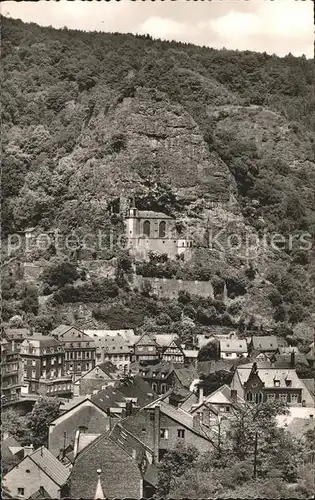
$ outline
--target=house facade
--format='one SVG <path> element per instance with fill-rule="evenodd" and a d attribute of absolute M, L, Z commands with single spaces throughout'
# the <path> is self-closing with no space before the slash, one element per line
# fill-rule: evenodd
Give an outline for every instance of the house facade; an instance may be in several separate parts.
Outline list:
<path fill-rule="evenodd" d="M 68 375 L 80 374 L 86 372 L 95 366 L 96 362 L 95 343 L 89 336 L 80 330 L 78 328 L 66 325 L 61 325 L 51 332 L 51 335 L 58 339 L 63 344 L 65 352 L 65 370 Z"/>
<path fill-rule="evenodd" d="M 68 494 L 66 483 L 71 471 L 58 461 L 44 446 L 34 451 L 29 448 L 29 454 L 3 477 L 3 487 L 7 489 L 12 498 L 23 498 L 28 499 L 40 489 L 44 489 L 52 499 L 60 499 Z"/>
<path fill-rule="evenodd" d="M 171 362 L 175 363 L 184 364 L 185 360 L 185 355 L 183 350 L 178 340 L 173 340 L 170 344 L 164 351 L 162 357 L 162 361 L 167 362 Z"/>
<path fill-rule="evenodd" d="M 65 374 L 65 351 L 61 342 L 54 338 L 49 336 L 37 336 L 35 335 L 24 340 L 21 344 L 20 349 L 20 353 L 23 369 L 23 377 L 24 393 L 29 393 L 53 396 L 70 397 L 72 393 L 71 378 Z"/>
<path fill-rule="evenodd" d="M 92 394 L 96 391 L 109 386 L 114 386 L 118 382 L 120 378 L 118 374 L 118 370 L 116 368 L 112 363 L 108 362 L 104 362 L 103 364 L 97 365 L 89 371 L 83 375 L 73 383 L 73 396 L 82 396 Z"/>
<path fill-rule="evenodd" d="M 1 386 L 1 395 L 5 401 L 9 401 L 20 396 L 23 385 L 23 366 L 19 351 L 19 347 L 14 342 L 3 339 L 1 341 L 1 377 L 2 381 Z"/>
<path fill-rule="evenodd" d="M 134 456 L 123 448 L 123 440 L 121 445 L 117 440 L 112 438 L 109 433 L 105 432 L 79 453 L 76 458 L 69 479 L 69 497 L 74 498 L 94 498 L 97 479 L 97 470 L 102 470 L 101 482 L 102 490 L 105 498 L 129 498 L 140 499 L 143 495 L 143 474 L 136 458 L 136 450 Z"/>
<path fill-rule="evenodd" d="M 115 336 L 109 335 L 101 337 L 95 339 L 96 351 L 96 362 L 98 365 L 105 362 L 109 362 L 113 364 L 120 372 L 124 373 L 128 373 L 129 371 L 132 353 L 132 347 L 129 341 L 124 339 L 120 334 Z"/>
<path fill-rule="evenodd" d="M 86 399 L 58 417 L 49 425 L 48 448 L 51 453 L 56 457 L 60 456 L 63 450 L 74 448 L 75 438 L 77 430 L 82 429 L 86 432 L 93 433 L 100 433 L 110 429 L 110 420 L 106 413 L 93 402 L 89 399 Z"/>
<path fill-rule="evenodd" d="M 228 339 L 221 339 L 219 343 L 220 345 L 220 357 L 223 359 L 236 359 L 242 357 L 247 357 L 248 355 L 247 343 L 245 339 L 232 338 Z"/>
<path fill-rule="evenodd" d="M 308 390 L 303 382 L 297 375 L 295 369 L 273 367 L 267 363 L 260 364 L 254 363 L 240 366 L 235 370 L 231 385 L 231 389 L 235 391 L 245 400 L 251 402 L 275 401 L 279 400 L 291 406 L 313 406 L 313 400 Z"/>
<path fill-rule="evenodd" d="M 157 403 L 153 403 L 142 409 L 136 414 L 121 421 L 121 425 L 131 433 L 136 436 L 149 448 L 153 450 L 155 463 L 159 462 L 168 450 L 172 449 L 179 443 L 195 446 L 200 453 L 213 450 L 214 445 L 206 428 L 202 424 L 199 415 L 194 416 L 163 401 L 158 401 Z"/>
<path fill-rule="evenodd" d="M 148 334 L 144 334 L 134 345 L 134 357 L 135 361 L 139 362 L 155 360 L 160 358 L 160 350 L 159 346 L 153 337 Z"/>

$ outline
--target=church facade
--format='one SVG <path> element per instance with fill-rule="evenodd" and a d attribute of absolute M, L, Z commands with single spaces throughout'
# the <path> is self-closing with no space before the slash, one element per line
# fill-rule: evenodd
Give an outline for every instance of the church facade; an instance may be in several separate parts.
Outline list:
<path fill-rule="evenodd" d="M 138 210 L 133 200 L 132 206 L 128 209 L 124 218 L 126 234 L 129 249 L 133 251 L 136 255 L 146 257 L 150 251 L 165 254 L 172 258 L 185 253 L 193 248 L 193 241 L 188 239 L 179 238 L 176 229 L 176 220 L 164 213 L 147 210 Z"/>

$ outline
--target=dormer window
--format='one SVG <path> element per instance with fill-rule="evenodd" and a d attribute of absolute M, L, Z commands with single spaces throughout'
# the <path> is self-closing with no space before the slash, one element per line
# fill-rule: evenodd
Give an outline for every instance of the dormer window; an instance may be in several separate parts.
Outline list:
<path fill-rule="evenodd" d="M 274 387 L 280 387 L 280 380 L 276 380 L 275 378 L 274 383 Z"/>
<path fill-rule="evenodd" d="M 287 387 L 291 387 L 292 385 L 292 380 L 286 379 L 285 382 Z"/>

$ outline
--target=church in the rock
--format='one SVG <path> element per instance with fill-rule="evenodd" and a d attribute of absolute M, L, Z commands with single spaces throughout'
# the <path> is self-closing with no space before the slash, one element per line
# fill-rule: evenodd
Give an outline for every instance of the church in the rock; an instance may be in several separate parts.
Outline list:
<path fill-rule="evenodd" d="M 193 247 L 193 243 L 192 239 L 184 239 L 179 237 L 176 230 L 176 221 L 171 217 L 163 213 L 147 210 L 138 210 L 135 205 L 134 199 L 131 206 L 128 208 L 124 217 L 128 246 L 136 255 L 147 256 L 150 251 L 156 252 L 162 254 L 166 254 L 171 258 L 181 254 L 186 259 L 191 253 Z"/>

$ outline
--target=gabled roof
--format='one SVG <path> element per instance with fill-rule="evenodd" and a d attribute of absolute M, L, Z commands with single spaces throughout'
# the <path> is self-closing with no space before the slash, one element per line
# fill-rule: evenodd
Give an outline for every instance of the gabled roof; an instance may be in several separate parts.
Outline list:
<path fill-rule="evenodd" d="M 16 457 L 16 461 L 19 458 L 15 455 L 20 452 L 23 448 L 20 444 L 14 437 L 10 435 L 1 442 L 1 455 L 2 459 L 11 459 Z"/>
<path fill-rule="evenodd" d="M 75 384 L 77 384 L 88 375 L 93 371 L 98 372 L 96 371 L 101 370 L 104 374 L 108 375 L 111 379 L 115 380 L 115 374 L 119 373 L 115 365 L 113 365 L 110 361 L 106 361 L 93 367 L 85 373 L 79 378 L 75 381 Z"/>
<path fill-rule="evenodd" d="M 183 387 L 189 388 L 191 384 L 194 380 L 199 378 L 197 371 L 195 368 L 190 366 L 191 367 L 174 368 L 174 372 L 179 380 Z"/>
<path fill-rule="evenodd" d="M 32 335 L 31 330 L 27 328 L 6 328 L 5 327 L 4 332 L 5 337 L 9 340 L 17 340 L 24 339 Z"/>
<path fill-rule="evenodd" d="M 32 346 L 37 346 L 41 348 L 54 347 L 61 347 L 63 346 L 61 342 L 55 338 L 51 336 L 46 336 L 35 334 L 34 335 L 23 340 L 23 344 L 26 343 L 34 345 Z"/>
<path fill-rule="evenodd" d="M 261 350 L 266 351 L 270 351 L 277 350 L 278 346 L 278 341 L 276 336 L 254 336 L 253 335 L 252 340 L 253 349 L 256 350 L 260 351 Z"/>
<path fill-rule="evenodd" d="M 153 334 L 155 335 L 151 335 L 160 347 L 166 347 L 170 345 L 173 340 L 177 340 L 178 339 L 178 335 L 176 334 Z"/>
<path fill-rule="evenodd" d="M 108 336 L 115 337 L 119 336 L 123 338 L 126 342 L 132 345 L 138 340 L 139 340 L 140 336 L 135 334 L 133 329 L 124 329 L 122 330 L 84 330 L 84 334 L 85 333 L 94 339 L 108 337 Z"/>
<path fill-rule="evenodd" d="M 135 346 L 144 345 L 152 345 L 158 347 L 158 345 L 156 341 L 153 336 L 145 332 L 135 344 Z"/>
<path fill-rule="evenodd" d="M 215 391 L 206 397 L 203 402 L 195 406 L 194 407 L 191 411 L 194 412 L 200 408 L 203 404 L 209 404 L 213 405 L 218 404 L 235 404 L 231 396 L 231 389 L 225 384 L 219 388 Z M 245 402 L 238 394 L 236 403 L 241 404 Z"/>
<path fill-rule="evenodd" d="M 121 423 L 117 423 L 114 427 L 110 434 L 111 439 L 118 443 L 125 451 L 137 461 L 140 466 L 144 458 L 148 455 L 153 459 L 153 451 L 139 439 L 139 438 L 135 436 L 128 430 L 121 425 Z"/>
<path fill-rule="evenodd" d="M 62 325 L 60 325 L 51 331 L 51 335 L 55 335 L 58 336 L 62 335 L 72 328 L 72 326 L 68 325 L 60 324 Z"/>
<path fill-rule="evenodd" d="M 61 486 L 65 484 L 70 474 L 70 470 L 63 465 L 59 460 L 52 455 L 46 447 L 42 446 L 26 457 L 25 458 L 29 457 L 35 464 L 39 467 L 59 486 Z"/>
<path fill-rule="evenodd" d="M 182 349 L 181 344 L 179 340 L 180 339 L 172 339 L 170 343 L 165 348 L 163 352 L 164 355 L 168 350 L 169 348 L 174 347 L 175 347 L 181 351 L 182 354 L 183 352 L 183 347 Z"/>
<path fill-rule="evenodd" d="M 245 339 L 240 339 L 230 338 L 232 339 L 228 339 L 220 340 L 220 350 L 221 352 L 234 353 L 246 353 L 247 351 L 247 344 Z"/>

